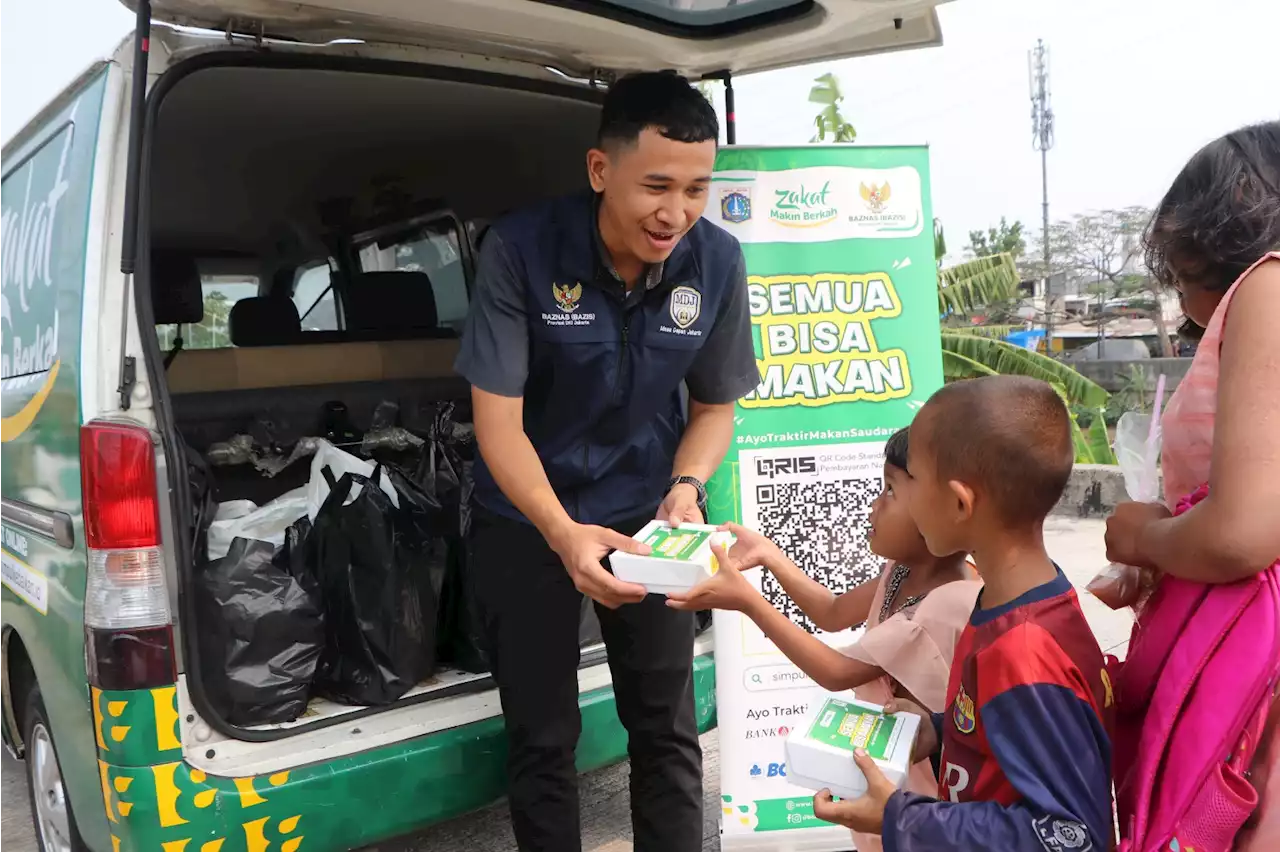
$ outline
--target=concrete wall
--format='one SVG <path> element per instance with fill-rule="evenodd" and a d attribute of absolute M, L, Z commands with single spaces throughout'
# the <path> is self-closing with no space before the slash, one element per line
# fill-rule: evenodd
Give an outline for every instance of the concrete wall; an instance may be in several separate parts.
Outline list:
<path fill-rule="evenodd" d="M 1071 366 L 1082 375 L 1100 385 L 1109 392 L 1119 391 L 1126 384 L 1131 367 L 1135 365 L 1141 367 L 1146 377 L 1148 391 L 1154 391 L 1158 376 L 1162 373 L 1166 375 L 1166 399 L 1186 373 L 1192 362 L 1192 358 L 1155 358 L 1135 361 L 1113 361 L 1107 360 L 1071 362 Z"/>
<path fill-rule="evenodd" d="M 1128 500 L 1123 476 L 1118 466 L 1102 465 L 1076 464 L 1064 493 L 1054 511 L 1054 515 L 1082 518 L 1104 518 L 1112 512 L 1117 504 Z"/>

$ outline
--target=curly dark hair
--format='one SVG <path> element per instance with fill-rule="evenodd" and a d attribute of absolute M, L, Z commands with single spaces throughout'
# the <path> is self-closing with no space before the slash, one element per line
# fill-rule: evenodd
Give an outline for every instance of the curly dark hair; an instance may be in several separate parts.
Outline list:
<path fill-rule="evenodd" d="M 1173 286 L 1175 277 L 1211 291 L 1224 291 L 1265 253 L 1280 248 L 1280 120 L 1243 127 L 1206 145 L 1188 161 L 1157 207 L 1145 236 L 1146 264 L 1152 275 L 1166 286 Z"/>

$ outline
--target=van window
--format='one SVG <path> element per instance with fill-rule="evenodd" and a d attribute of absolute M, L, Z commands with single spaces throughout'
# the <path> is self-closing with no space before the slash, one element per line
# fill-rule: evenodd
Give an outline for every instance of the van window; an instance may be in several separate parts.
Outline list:
<path fill-rule="evenodd" d="M 460 330 L 467 313 L 468 301 L 466 275 L 459 246 L 459 235 L 450 222 L 434 221 L 424 224 L 414 231 L 391 240 L 383 239 L 364 246 L 358 254 L 361 271 L 412 271 L 425 273 L 430 280 L 437 311 L 439 327 Z"/>
<path fill-rule="evenodd" d="M 684 0 L 680 3 L 669 0 L 594 0 L 593 5 L 604 7 L 612 7 L 613 15 L 607 10 L 600 13 L 607 18 L 620 14 L 632 13 L 690 27 L 705 27 L 736 22 L 772 12 L 806 4 L 810 0 Z"/>
<path fill-rule="evenodd" d="M 302 266 L 295 273 L 292 298 L 300 316 L 302 331 L 334 331 L 340 329 L 331 279 L 331 272 L 334 261 L 330 259 Z"/>
<path fill-rule="evenodd" d="M 232 307 L 240 299 L 258 296 L 260 288 L 259 276 L 243 274 L 201 274 L 201 278 L 203 299 L 203 318 L 200 324 L 189 324 L 176 327 L 171 325 L 158 327 L 157 332 L 161 349 L 167 351 L 173 348 L 174 340 L 180 331 L 184 349 L 215 349 L 232 347 L 229 326 L 229 318 Z"/>

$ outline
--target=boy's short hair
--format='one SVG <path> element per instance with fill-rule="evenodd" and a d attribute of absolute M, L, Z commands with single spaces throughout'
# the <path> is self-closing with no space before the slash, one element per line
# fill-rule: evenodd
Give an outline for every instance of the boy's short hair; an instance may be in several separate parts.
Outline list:
<path fill-rule="evenodd" d="M 909 441 L 909 427 L 904 427 L 893 434 L 886 443 L 884 452 L 885 458 L 885 463 L 905 471 L 907 470 L 907 465 Z"/>
<path fill-rule="evenodd" d="M 701 92 L 680 75 L 667 71 L 634 73 L 621 78 L 611 86 L 603 102 L 597 143 L 603 150 L 612 145 L 633 145 L 646 128 L 654 128 L 665 137 L 678 142 L 695 143 L 718 139 L 719 125 L 715 109 Z"/>
<path fill-rule="evenodd" d="M 1073 466 L 1074 452 L 1068 410 L 1057 392 L 1045 382 L 1020 376 L 989 376 L 948 384 L 934 394 L 916 419 L 928 419 L 925 437 L 940 480 L 965 482 L 990 498 L 1000 516 L 1010 524 L 1027 525 L 1041 522 L 1060 500 Z"/>

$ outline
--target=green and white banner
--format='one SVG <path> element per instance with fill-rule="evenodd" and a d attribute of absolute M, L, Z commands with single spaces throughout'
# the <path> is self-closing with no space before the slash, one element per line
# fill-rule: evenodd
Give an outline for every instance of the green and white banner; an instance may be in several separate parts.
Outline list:
<path fill-rule="evenodd" d="M 879 575 L 880 561 L 867 550 L 870 504 L 881 488 L 883 444 L 891 433 L 906 424 L 942 380 L 927 148 L 814 147 L 730 148 L 720 152 L 709 217 L 741 240 L 747 261 L 751 314 L 762 384 L 739 404 L 734 443 L 711 485 L 710 521 L 736 520 L 769 536 L 813 577 L 837 593 Z M 788 662 L 751 622 L 736 613 L 715 613 L 723 849 L 828 850 L 849 849 L 849 832 L 815 820 L 811 792 L 787 783 L 784 738 L 824 692 Z M 815 635 L 837 646 L 853 641 L 854 633 L 823 634 L 799 612 L 770 574 L 753 578 L 769 601 Z"/>

